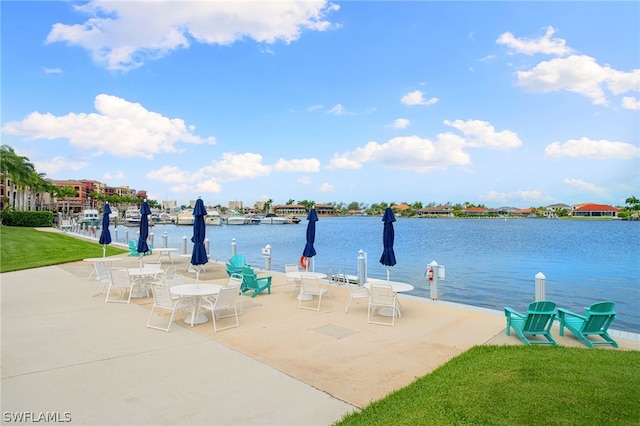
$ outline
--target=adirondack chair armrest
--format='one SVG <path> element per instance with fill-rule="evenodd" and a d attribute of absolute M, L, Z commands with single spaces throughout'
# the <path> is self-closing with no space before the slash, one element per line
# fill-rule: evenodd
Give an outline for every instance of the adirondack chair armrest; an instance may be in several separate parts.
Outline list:
<path fill-rule="evenodd" d="M 257 282 L 258 281 L 262 281 L 266 280 L 269 284 L 270 282 L 271 284 L 272 276 L 269 275 L 267 276 L 256 277 Z"/>
<path fill-rule="evenodd" d="M 572 312 L 566 309 L 561 308 L 557 308 L 558 316 L 559 321 L 561 322 L 564 320 L 565 316 L 572 316 L 584 320 L 582 321 L 586 320 L 586 317 L 582 315 Z"/>
<path fill-rule="evenodd" d="M 504 310 L 506 318 L 507 317 L 511 317 L 509 316 L 514 315 L 518 317 L 523 319 L 527 316 L 520 313 L 509 307 L 505 307 Z"/>

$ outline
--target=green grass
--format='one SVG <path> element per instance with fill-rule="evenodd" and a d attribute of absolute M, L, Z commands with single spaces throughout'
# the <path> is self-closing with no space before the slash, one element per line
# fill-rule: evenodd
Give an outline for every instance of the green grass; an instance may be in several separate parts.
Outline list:
<path fill-rule="evenodd" d="M 334 424 L 339 426 L 356 425 L 640 425 L 640 352 L 615 350 L 559 347 L 517 346 L 476 346 L 404 388 L 390 394 L 386 397 L 367 406 L 361 412 L 348 415 Z M 381 365 L 380 380 L 384 380 L 384 369 Z"/>
<path fill-rule="evenodd" d="M 101 257 L 103 253 L 103 246 L 95 242 L 84 240 L 58 233 L 40 231 L 31 228 L 0 226 L 0 273 L 52 265 L 82 260 L 83 258 Z M 107 245 L 106 256 L 121 254 L 129 251 Z"/>

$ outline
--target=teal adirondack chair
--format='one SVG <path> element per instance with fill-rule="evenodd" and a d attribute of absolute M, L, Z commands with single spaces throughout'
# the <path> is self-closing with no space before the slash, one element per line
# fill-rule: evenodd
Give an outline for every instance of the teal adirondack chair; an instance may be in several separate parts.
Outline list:
<path fill-rule="evenodd" d="M 583 316 L 562 308 L 558 308 L 558 317 L 560 324 L 559 335 L 563 336 L 565 327 L 570 331 L 581 341 L 586 345 L 592 349 L 595 345 L 605 345 L 610 344 L 614 347 L 618 347 L 617 343 L 608 333 L 608 328 L 615 318 L 614 306 L 614 302 L 605 301 L 593 304 L 589 308 L 585 308 L 585 315 Z M 605 341 L 592 341 L 586 336 L 600 336 Z"/>
<path fill-rule="evenodd" d="M 537 301 L 530 304 L 526 314 L 521 314 L 509 307 L 504 308 L 505 315 L 507 319 L 506 336 L 510 336 L 510 329 L 512 328 L 518 336 L 526 345 L 533 344 L 546 344 L 557 345 L 551 334 L 550 330 L 556 315 L 556 303 L 548 301 Z M 546 341 L 538 340 L 529 340 L 526 336 L 535 336 L 540 335 L 546 338 Z"/>
<path fill-rule="evenodd" d="M 235 273 L 242 273 L 243 267 L 248 266 L 244 256 L 239 254 L 237 254 L 232 256 L 230 260 L 226 264 L 226 271 L 229 277 L 230 276 Z"/>
<path fill-rule="evenodd" d="M 254 298 L 263 291 L 267 289 L 269 295 L 271 292 L 271 284 L 272 276 L 266 276 L 258 277 L 252 268 L 248 266 L 242 268 L 243 281 L 241 288 L 242 293 L 252 292 L 250 297 Z"/>
<path fill-rule="evenodd" d="M 130 252 L 127 256 L 138 256 L 142 253 L 137 252 L 137 245 L 133 240 L 129 240 L 128 243 L 128 247 L 129 245 Z M 143 255 L 148 255 L 152 254 L 152 246 L 148 244 L 149 251 Z"/>

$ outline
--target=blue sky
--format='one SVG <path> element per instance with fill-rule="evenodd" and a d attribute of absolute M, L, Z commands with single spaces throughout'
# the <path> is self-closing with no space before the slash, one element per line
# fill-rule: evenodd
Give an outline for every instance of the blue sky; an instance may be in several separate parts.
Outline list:
<path fill-rule="evenodd" d="M 53 179 L 89 179 L 147 190 L 150 198 L 185 203 L 200 196 L 209 206 L 239 199 L 249 206 L 258 201 L 365 202 L 482 203 L 490 207 L 592 202 L 620 205 L 631 195 L 640 196 L 640 2 L 328 2 L 322 1 L 238 2 L 165 2 L 119 1 L 59 2 L 1 1 L 2 28 L 2 141 L 32 161 L 38 171 Z"/>

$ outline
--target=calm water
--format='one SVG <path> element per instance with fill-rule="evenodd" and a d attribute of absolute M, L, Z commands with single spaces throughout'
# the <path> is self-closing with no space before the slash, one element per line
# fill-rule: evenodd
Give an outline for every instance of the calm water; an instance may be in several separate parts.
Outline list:
<path fill-rule="evenodd" d="M 439 282 L 439 299 L 500 310 L 506 305 L 524 311 L 535 295 L 535 275 L 541 271 L 546 277 L 546 298 L 563 307 L 582 313 L 584 307 L 601 300 L 615 301 L 618 315 L 613 328 L 640 334 L 640 222 L 614 221 L 585 221 L 534 219 L 398 219 L 395 223 L 395 249 L 397 264 L 391 270 L 391 280 L 407 282 L 415 286 L 412 295 L 429 297 L 429 287 L 424 275 L 427 264 L 434 260 L 446 267 L 446 279 Z M 382 236 L 383 224 L 380 217 L 353 217 L 327 218 L 321 217 L 316 226 L 316 243 L 315 270 L 325 272 L 332 268 L 346 269 L 348 274 L 356 275 L 358 250 L 367 252 L 369 277 L 386 278 L 386 268 L 378 262 L 382 252 Z M 207 228 L 211 259 L 224 262 L 230 257 L 232 238 L 236 240 L 237 253 L 245 255 L 248 263 L 262 267 L 265 263 L 260 251 L 268 243 L 272 248 L 272 270 L 284 271 L 284 263 L 297 263 L 304 247 L 307 221 L 303 220 L 299 225 L 215 226 Z M 162 234 L 167 231 L 169 247 L 182 248 L 182 237 L 186 235 L 190 254 L 192 229 L 184 226 L 158 225 L 152 228 L 156 246 L 162 246 Z M 119 226 L 118 240 L 124 242 L 124 226 Z M 136 228 L 129 228 L 129 239 L 136 239 Z"/>

